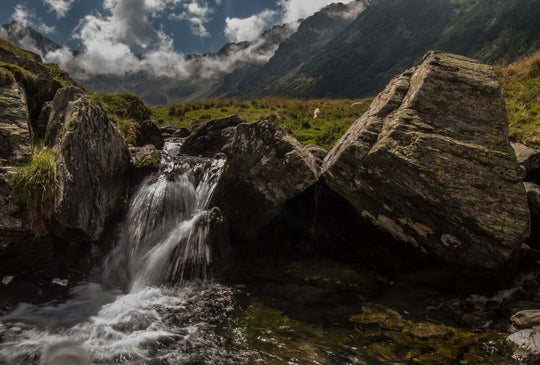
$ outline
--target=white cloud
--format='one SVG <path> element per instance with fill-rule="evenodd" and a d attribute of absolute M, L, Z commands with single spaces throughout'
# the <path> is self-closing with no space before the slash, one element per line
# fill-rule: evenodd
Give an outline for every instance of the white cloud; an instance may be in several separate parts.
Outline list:
<path fill-rule="evenodd" d="M 199 0 L 190 0 L 190 2 L 183 5 L 185 11 L 176 15 L 169 16 L 174 19 L 183 20 L 187 20 L 191 27 L 192 33 L 200 37 L 206 37 L 210 36 L 210 35 L 205 26 L 211 19 L 211 15 L 213 14 L 214 10 L 208 6 L 207 2 L 202 2 Z"/>
<path fill-rule="evenodd" d="M 277 45 L 270 47 L 261 40 L 247 46 L 235 46 L 230 48 L 226 54 L 189 57 L 174 50 L 173 39 L 162 30 L 154 30 L 148 17 L 176 6 L 180 7 L 184 12 L 185 19 L 189 20 L 193 27 L 201 26 L 200 33 L 204 31 L 204 25 L 214 12 L 204 3 L 194 0 L 180 3 L 176 0 L 104 0 L 104 7 L 109 14 L 95 14 L 84 17 L 76 28 L 73 38 L 80 40 L 82 48 L 75 56 L 69 49 L 64 48 L 50 52 L 45 56 L 45 61 L 57 63 L 76 78 L 83 79 L 95 75 L 123 75 L 144 72 L 155 77 L 166 77 L 180 79 L 188 79 L 192 77 L 208 78 L 224 72 L 229 72 L 242 64 L 267 61 L 273 54 Z"/>
<path fill-rule="evenodd" d="M 47 34 L 53 33 L 56 28 L 48 26 L 42 22 L 37 19 L 35 14 L 26 9 L 23 5 L 19 4 L 14 7 L 14 12 L 11 16 L 10 19 L 17 22 L 21 25 L 31 27 L 40 32 Z"/>
<path fill-rule="evenodd" d="M 166 77 L 181 80 L 189 80 L 195 78 L 208 78 L 232 71 L 242 65 L 267 62 L 274 55 L 278 44 L 268 43 L 261 37 L 250 44 L 232 45 L 223 53 L 189 57 L 174 50 L 173 39 L 161 29 L 153 28 L 151 20 L 153 16 L 175 13 L 177 19 L 189 21 L 194 31 L 204 36 L 206 31 L 205 24 L 210 20 L 214 10 L 208 6 L 207 2 L 200 0 L 104 0 L 104 14 L 94 13 L 81 19 L 72 36 L 81 42 L 81 50 L 75 56 L 69 49 L 65 48 L 50 52 L 44 57 L 47 62 L 55 62 L 77 79 L 83 79 L 97 75 L 127 75 L 141 72 L 154 77 Z M 236 40 L 254 39 L 268 25 L 280 15 L 270 10 L 266 10 L 246 19 L 228 20 L 230 36 Z M 283 39 L 292 32 L 291 28 L 282 28 Z"/>
<path fill-rule="evenodd" d="M 44 3 L 48 5 L 51 9 L 53 11 L 56 13 L 57 18 L 61 18 L 65 17 L 67 13 L 70 9 L 72 5 L 76 0 L 43 0 Z"/>
<path fill-rule="evenodd" d="M 310 1 L 302 0 L 279 0 L 279 4 L 282 9 L 283 15 L 281 20 L 285 23 L 289 23 L 296 22 L 300 19 L 306 18 L 314 14 L 321 9 L 326 6 L 332 3 L 336 3 L 336 0 L 308 0 Z M 342 3 L 347 4 L 354 0 L 341 0 Z"/>
<path fill-rule="evenodd" d="M 246 18 L 226 18 L 226 24 L 225 33 L 230 40 L 234 42 L 249 41 L 255 40 L 267 26 L 271 24 L 271 23 L 277 12 L 267 9 L 259 13 Z"/>
<path fill-rule="evenodd" d="M 182 0 L 145 0 L 145 4 L 146 8 L 147 9 L 152 12 L 153 15 L 157 15 L 157 14 L 166 10 L 171 10 L 175 8 L 176 6 L 182 2 Z"/>
<path fill-rule="evenodd" d="M 215 0 L 216 4 L 216 5 L 220 6 L 222 4 L 222 0 Z"/>

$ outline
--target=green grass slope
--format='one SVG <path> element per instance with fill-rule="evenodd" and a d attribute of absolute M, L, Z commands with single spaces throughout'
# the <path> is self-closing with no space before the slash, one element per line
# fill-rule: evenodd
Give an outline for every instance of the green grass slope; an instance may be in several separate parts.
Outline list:
<path fill-rule="evenodd" d="M 509 122 L 511 140 L 525 144 L 535 148 L 540 148 L 540 50 L 531 56 L 505 67 L 499 68 L 497 71 L 506 103 Z"/>

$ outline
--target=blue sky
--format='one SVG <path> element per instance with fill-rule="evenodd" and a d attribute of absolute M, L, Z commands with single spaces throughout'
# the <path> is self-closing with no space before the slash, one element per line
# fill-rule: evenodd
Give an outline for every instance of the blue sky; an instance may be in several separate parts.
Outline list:
<path fill-rule="evenodd" d="M 41 55 L 44 61 L 56 63 L 80 79 L 95 74 L 125 74 L 137 72 L 148 72 L 157 77 L 189 77 L 197 68 L 200 73 L 201 63 L 194 65 L 195 60 L 188 58 L 186 54 L 215 52 L 228 42 L 253 41 L 254 46 L 223 59 L 212 57 L 203 58 L 203 68 L 211 73 L 215 70 L 227 71 L 236 61 L 253 59 L 253 62 L 264 62 L 270 58 L 275 50 L 266 51 L 268 54 L 256 54 L 256 43 L 261 41 L 259 36 L 264 30 L 278 24 L 290 24 L 289 29 L 294 29 L 300 19 L 308 17 L 335 0 L 0 0 L 0 23 L 4 24 L 13 21 L 35 29 L 65 48 Z M 79 55 L 73 55 L 69 48 L 79 51 Z M 359 0 L 340 0 L 345 3 Z"/>
<path fill-rule="evenodd" d="M 227 19 L 243 19 L 254 17 L 252 21 L 267 28 L 282 21 L 293 21 L 296 16 L 309 16 L 333 0 L 139 0 L 3 0 L 0 3 L 0 23 L 5 24 L 25 14 L 28 24 L 45 34 L 55 42 L 76 49 L 84 47 L 80 39 L 72 38 L 76 29 L 85 16 L 106 17 L 111 15 L 111 6 L 103 7 L 107 2 L 113 5 L 124 2 L 129 4 L 144 3 L 150 23 L 155 30 L 162 30 L 173 39 L 175 50 L 185 53 L 215 52 L 230 40 L 243 40 L 242 37 L 235 39 L 235 33 L 226 34 Z M 254 36 L 256 32 L 248 28 L 244 31 Z M 263 14 L 262 22 L 256 18 L 259 14 Z"/>

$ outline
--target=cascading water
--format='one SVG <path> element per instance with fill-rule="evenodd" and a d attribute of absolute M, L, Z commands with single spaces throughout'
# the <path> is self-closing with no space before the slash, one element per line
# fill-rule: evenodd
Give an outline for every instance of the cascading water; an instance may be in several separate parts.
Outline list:
<path fill-rule="evenodd" d="M 235 356 L 219 348 L 212 335 L 203 335 L 206 328 L 212 328 L 214 318 L 205 308 L 219 309 L 222 314 L 232 310 L 232 289 L 213 283 L 193 280 L 207 278 L 212 259 L 208 236 L 210 215 L 207 210 L 224 165 L 224 160 L 187 157 L 179 155 L 180 141 L 169 141 L 165 145 L 160 172 L 145 179 L 131 200 L 118 243 L 105 262 L 103 270 L 103 287 L 120 288 L 128 294 L 119 295 L 103 290 L 98 284 L 85 284 L 75 288 L 72 299 L 62 304 L 42 306 L 20 305 L 13 313 L 0 318 L 1 322 L 21 322 L 36 325 L 41 329 L 30 327 L 21 334 L 0 343 L 0 359 L 6 359 L 10 363 L 25 363 L 30 360 L 29 356 L 44 346 L 53 345 L 69 354 L 81 349 L 87 352 L 92 363 L 128 362 L 132 363 L 145 362 L 150 358 L 164 360 L 168 363 L 180 363 L 217 355 L 224 359 Z M 78 345 L 56 346 L 66 341 Z"/>
<path fill-rule="evenodd" d="M 119 244 L 107 262 L 105 276 L 106 280 L 119 280 L 118 285 L 124 286 L 131 284 L 135 290 L 148 285 L 159 285 L 165 283 L 180 283 L 187 279 L 207 279 L 207 271 L 212 259 L 212 253 L 207 241 L 208 231 L 208 215 L 207 208 L 224 166 L 224 160 L 208 159 L 178 156 L 180 142 L 167 142 L 165 146 L 162 161 L 163 166 L 160 173 L 144 180 L 131 202 L 125 223 L 121 232 Z"/>

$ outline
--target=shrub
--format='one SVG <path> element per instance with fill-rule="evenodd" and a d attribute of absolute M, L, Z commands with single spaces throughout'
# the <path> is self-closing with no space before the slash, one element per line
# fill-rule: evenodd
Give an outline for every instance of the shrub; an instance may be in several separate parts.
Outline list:
<path fill-rule="evenodd" d="M 50 223 L 52 219 L 54 209 L 54 205 L 58 194 L 58 188 L 56 154 L 50 149 L 46 149 L 36 148 L 30 162 L 18 167 L 11 179 L 11 183 L 13 190 L 13 195 L 24 202 L 29 212 L 29 219 L 32 230 L 37 234 L 45 234 L 45 224 Z"/>

